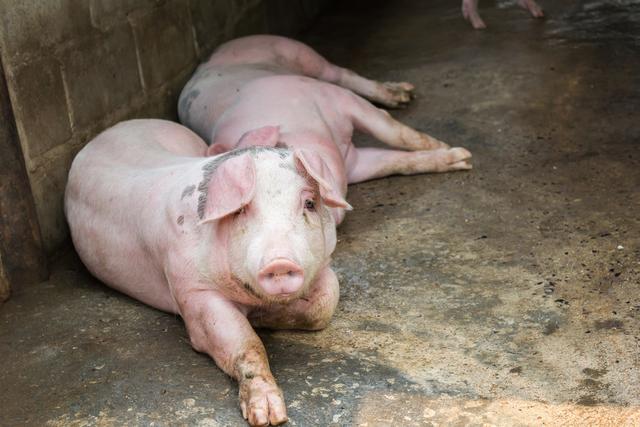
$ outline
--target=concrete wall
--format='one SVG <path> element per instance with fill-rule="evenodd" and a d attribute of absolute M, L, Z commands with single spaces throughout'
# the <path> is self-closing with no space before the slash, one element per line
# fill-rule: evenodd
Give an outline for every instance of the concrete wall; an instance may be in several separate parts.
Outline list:
<path fill-rule="evenodd" d="M 45 248 L 50 252 L 64 242 L 68 233 L 62 210 L 62 197 L 69 166 L 75 154 L 97 133 L 118 121 L 136 117 L 158 117 L 175 119 L 177 97 L 182 87 L 198 63 L 223 41 L 239 36 L 255 33 L 272 33 L 293 35 L 309 24 L 326 0 L 0 0 L 0 50 L 16 124 L 35 203 Z"/>

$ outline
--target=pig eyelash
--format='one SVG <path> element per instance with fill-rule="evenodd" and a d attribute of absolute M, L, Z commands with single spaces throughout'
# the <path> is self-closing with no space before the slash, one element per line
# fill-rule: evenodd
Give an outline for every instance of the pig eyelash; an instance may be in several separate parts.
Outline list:
<path fill-rule="evenodd" d="M 234 212 L 234 217 L 236 217 L 240 215 L 245 213 L 246 209 L 246 206 L 241 207 L 241 208 Z"/>
<path fill-rule="evenodd" d="M 304 205 L 305 209 L 311 211 L 315 211 L 315 201 L 310 199 L 306 199 L 304 203 Z"/>

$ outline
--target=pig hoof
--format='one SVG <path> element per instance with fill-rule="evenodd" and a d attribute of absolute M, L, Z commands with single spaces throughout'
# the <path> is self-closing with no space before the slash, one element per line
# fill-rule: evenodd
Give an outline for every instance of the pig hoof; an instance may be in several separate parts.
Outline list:
<path fill-rule="evenodd" d="M 286 408 L 282 393 L 275 383 L 266 380 L 259 376 L 249 379 L 245 379 L 240 382 L 239 392 L 240 404 L 243 416 L 251 426 L 258 426 L 279 425 L 284 423 L 288 420 L 286 412 Z"/>
<path fill-rule="evenodd" d="M 447 150 L 447 162 L 446 171 L 461 170 L 467 170 L 472 169 L 472 165 L 469 162 L 472 156 L 470 152 L 464 148 L 460 147 L 455 147 Z"/>
<path fill-rule="evenodd" d="M 384 97 L 380 100 L 385 106 L 394 108 L 403 107 L 410 102 L 414 95 L 413 93 L 414 87 L 411 83 L 405 82 L 385 82 L 381 84 L 384 92 Z"/>
<path fill-rule="evenodd" d="M 477 9 L 477 5 L 474 5 L 467 1 L 463 1 L 462 8 L 463 17 L 470 22 L 473 28 L 478 30 L 481 29 L 485 29 L 486 25 L 478 13 Z"/>
<path fill-rule="evenodd" d="M 544 17 L 544 15 L 543 11 L 539 5 L 533 0 L 521 0 L 518 2 L 520 6 L 521 7 L 528 10 L 533 17 L 540 18 Z"/>

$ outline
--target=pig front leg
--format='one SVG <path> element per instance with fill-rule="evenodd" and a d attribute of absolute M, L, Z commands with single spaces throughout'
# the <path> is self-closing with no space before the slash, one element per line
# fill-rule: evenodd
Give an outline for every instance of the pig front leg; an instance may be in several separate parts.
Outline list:
<path fill-rule="evenodd" d="M 306 295 L 286 305 L 267 308 L 260 308 L 252 311 L 248 316 L 253 326 L 276 329 L 288 329 L 319 330 L 323 329 L 328 325 L 335 310 L 339 299 L 339 285 L 335 273 L 328 267 L 320 273 Z"/>
<path fill-rule="evenodd" d="M 535 0 L 519 0 L 518 3 L 521 8 L 528 10 L 531 15 L 536 18 L 540 18 L 544 17 L 544 13 L 541 7 L 537 4 Z"/>
<path fill-rule="evenodd" d="M 474 29 L 482 29 L 486 28 L 486 25 L 480 16 L 478 12 L 478 0 L 462 0 L 462 13 L 464 18 L 469 21 Z"/>
<path fill-rule="evenodd" d="M 239 398 L 243 417 L 253 426 L 278 425 L 287 421 L 286 408 L 281 390 L 278 387 L 270 370 L 265 348 L 246 318 L 236 305 L 211 290 L 194 290 L 176 294 L 177 299 L 192 345 L 196 351 L 208 353 L 223 371 L 237 380 L 239 384 Z"/>
<path fill-rule="evenodd" d="M 365 100 L 353 94 L 349 94 L 348 98 L 344 104 L 345 112 L 351 119 L 355 128 L 371 135 L 377 139 L 393 147 L 409 150 L 427 150 L 445 148 L 450 148 L 447 144 L 428 135 L 411 128 L 392 118 L 386 111 L 377 108 Z"/>
<path fill-rule="evenodd" d="M 415 87 L 411 83 L 405 82 L 380 82 L 368 79 L 357 74 L 353 71 L 330 64 L 328 64 L 328 68 L 324 73 L 324 80 L 337 84 L 354 92 L 372 101 L 389 108 L 398 108 L 406 106 L 411 100 L 415 96 L 413 92 Z"/>
<path fill-rule="evenodd" d="M 354 162 L 349 165 L 348 180 L 349 184 L 361 182 L 396 174 L 407 175 L 436 172 L 446 172 L 460 170 L 467 170 L 473 168 L 469 162 L 472 153 L 463 148 L 457 147 L 455 148 L 412 152 L 371 148 L 357 148 Z"/>

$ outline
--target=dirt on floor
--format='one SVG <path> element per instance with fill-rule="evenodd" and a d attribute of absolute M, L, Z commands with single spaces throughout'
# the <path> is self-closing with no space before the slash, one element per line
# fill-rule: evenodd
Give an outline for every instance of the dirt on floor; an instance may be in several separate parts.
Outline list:
<path fill-rule="evenodd" d="M 383 178 L 350 187 L 348 199 L 354 208 L 341 227 L 333 264 L 341 283 L 341 301 L 331 325 L 323 332 L 261 331 L 274 373 L 284 391 L 292 426 L 478 425 L 640 425 L 640 21 L 640 1 L 543 1 L 548 18 L 535 21 L 510 1 L 482 2 L 481 12 L 489 29 L 476 32 L 461 18 L 458 1 L 401 1 L 342 2 L 326 12 L 302 38 L 333 61 L 377 80 L 407 80 L 417 85 L 417 97 L 407 109 L 391 111 L 396 118 L 453 145 L 466 147 L 474 154 L 472 172 Z M 191 350 L 181 318 L 154 310 L 105 287 L 86 272 L 72 250 L 57 256 L 50 281 L 16 290 L 11 300 L 0 307 L 0 425 L 191 425 L 214 426 L 244 425 L 237 403 L 237 386 L 206 357 Z M 358 145 L 379 145 L 371 139 L 358 136 Z"/>

